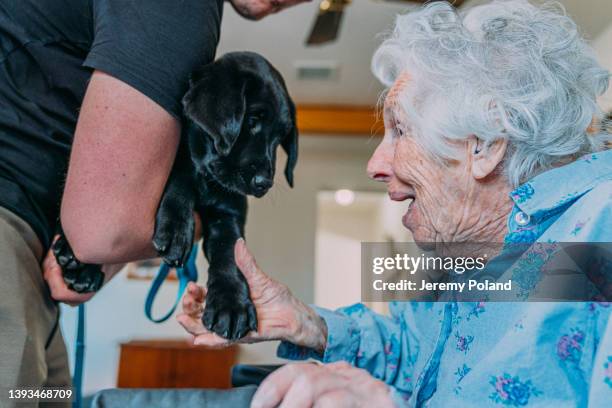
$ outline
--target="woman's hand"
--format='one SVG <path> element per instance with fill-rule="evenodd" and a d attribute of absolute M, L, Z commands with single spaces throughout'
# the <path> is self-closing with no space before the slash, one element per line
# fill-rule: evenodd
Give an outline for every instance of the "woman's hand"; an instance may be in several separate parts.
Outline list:
<path fill-rule="evenodd" d="M 43 262 L 42 266 L 44 279 L 48 285 L 53 299 L 59 302 L 65 303 L 73 307 L 88 301 L 94 296 L 96 292 L 86 293 L 79 293 L 69 289 L 64 281 L 62 269 L 57 262 L 53 251 L 49 249 Z M 102 270 L 105 274 L 105 283 L 113 277 L 125 265 L 119 264 L 117 265 L 104 265 Z M 59 237 L 56 235 L 53 242 Z"/>
<path fill-rule="evenodd" d="M 395 406 L 391 398 L 388 385 L 372 377 L 367 371 L 352 366 L 344 361 L 323 365 L 308 363 L 296 363 L 285 365 L 269 375 L 259 387 L 251 403 L 251 408 L 298 407 L 332 408 L 375 407 L 387 408 Z"/>
<path fill-rule="evenodd" d="M 249 286 L 250 296 L 257 310 L 258 328 L 257 332 L 251 332 L 237 342 L 242 343 L 251 343 L 272 340 L 285 340 L 295 344 L 315 349 L 321 352 L 325 349 L 327 331 L 324 321 L 310 308 L 302 302 L 294 297 L 286 286 L 272 279 L 259 269 L 254 258 L 247 248 L 243 239 L 239 239 L 235 246 L 235 259 L 238 267 L 242 272 Z M 179 323 L 190 333 L 194 336 L 194 344 L 212 347 L 225 347 L 232 342 L 206 330 L 201 319 L 205 307 L 206 289 L 190 282 L 182 302 L 183 312 L 176 317 Z"/>

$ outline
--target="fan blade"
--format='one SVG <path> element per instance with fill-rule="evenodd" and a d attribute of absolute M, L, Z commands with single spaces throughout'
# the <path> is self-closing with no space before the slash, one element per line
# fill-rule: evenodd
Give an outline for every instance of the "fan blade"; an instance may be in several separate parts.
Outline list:
<path fill-rule="evenodd" d="M 308 45 L 323 44 L 335 40 L 337 37 L 343 14 L 342 8 L 337 10 L 330 10 L 320 11 L 317 16 L 312 29 L 306 43 Z"/>

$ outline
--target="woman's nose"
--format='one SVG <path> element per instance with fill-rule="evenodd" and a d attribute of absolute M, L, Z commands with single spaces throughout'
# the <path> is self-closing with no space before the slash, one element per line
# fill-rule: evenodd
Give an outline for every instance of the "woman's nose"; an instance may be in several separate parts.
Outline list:
<path fill-rule="evenodd" d="M 391 179 L 392 173 L 392 161 L 393 155 L 392 146 L 383 140 L 379 145 L 368 162 L 367 169 L 367 176 L 375 181 L 387 182 Z"/>

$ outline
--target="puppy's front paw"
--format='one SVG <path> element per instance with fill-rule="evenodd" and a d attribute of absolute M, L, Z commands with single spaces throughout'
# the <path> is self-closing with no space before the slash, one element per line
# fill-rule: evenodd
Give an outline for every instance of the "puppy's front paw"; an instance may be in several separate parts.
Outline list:
<path fill-rule="evenodd" d="M 243 337 L 250 331 L 257 331 L 257 316 L 255 307 L 249 297 L 247 292 L 231 285 L 209 285 L 206 301 L 206 307 L 203 314 L 202 319 L 204 326 L 209 330 L 223 337 L 233 341 L 237 340 Z"/>
<path fill-rule="evenodd" d="M 192 249 L 195 226 L 194 218 L 190 212 L 178 217 L 173 217 L 160 210 L 156 217 L 156 223 L 153 244 L 158 254 L 166 264 L 176 267 L 182 267 L 187 260 Z"/>
<path fill-rule="evenodd" d="M 74 255 L 70 246 L 64 236 L 61 233 L 59 237 L 55 242 L 52 247 L 53 252 L 56 258 L 57 263 L 61 267 L 63 274 L 63 278 L 69 289 L 79 293 L 97 292 L 103 284 L 104 280 L 104 274 L 101 269 L 101 265 L 87 264 L 81 263 Z"/>

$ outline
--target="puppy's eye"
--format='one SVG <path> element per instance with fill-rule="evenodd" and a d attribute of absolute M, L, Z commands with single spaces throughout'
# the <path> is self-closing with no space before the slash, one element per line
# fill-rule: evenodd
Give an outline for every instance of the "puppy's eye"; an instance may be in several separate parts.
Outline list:
<path fill-rule="evenodd" d="M 263 118 L 259 115 L 250 115 L 247 119 L 247 125 L 251 133 L 256 133 L 260 131 L 262 126 L 261 123 Z"/>

